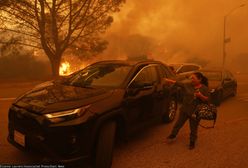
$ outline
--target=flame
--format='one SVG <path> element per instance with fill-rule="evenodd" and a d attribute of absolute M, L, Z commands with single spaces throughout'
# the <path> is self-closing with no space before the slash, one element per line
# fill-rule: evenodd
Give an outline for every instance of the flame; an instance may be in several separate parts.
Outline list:
<path fill-rule="evenodd" d="M 70 74 L 73 73 L 70 69 L 71 66 L 69 62 L 65 61 L 66 62 L 61 63 L 59 70 L 59 75 L 61 76 L 65 76 Z"/>
<path fill-rule="evenodd" d="M 61 63 L 59 70 L 59 75 L 62 76 L 66 76 L 71 74 L 81 69 L 85 68 L 88 64 L 79 62 L 75 63 L 70 63 L 67 61 L 65 61 Z"/>

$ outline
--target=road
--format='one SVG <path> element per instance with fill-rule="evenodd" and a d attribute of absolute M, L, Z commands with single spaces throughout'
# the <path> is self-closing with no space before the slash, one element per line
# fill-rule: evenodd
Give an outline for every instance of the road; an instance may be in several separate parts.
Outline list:
<path fill-rule="evenodd" d="M 198 139 L 195 150 L 188 150 L 189 128 L 187 123 L 180 132 L 175 142 L 171 144 L 166 144 L 166 138 L 171 130 L 174 123 L 164 124 L 158 124 L 151 128 L 142 131 L 138 134 L 131 138 L 125 143 L 118 143 L 115 148 L 112 168 L 242 168 L 248 166 L 248 136 L 247 132 L 248 128 L 248 74 L 241 74 L 237 76 L 238 82 L 238 92 L 237 96 L 225 100 L 218 109 L 218 117 L 215 129 L 209 129 L 199 128 Z M 7 137 L 7 112 L 13 98 L 33 86 L 33 84 L 30 84 L 0 85 L 0 131 L 0 163 L 13 164 L 35 164 L 39 157 L 38 155 L 24 153 L 9 144 L 6 139 Z M 204 125 L 212 124 L 205 121 Z"/>

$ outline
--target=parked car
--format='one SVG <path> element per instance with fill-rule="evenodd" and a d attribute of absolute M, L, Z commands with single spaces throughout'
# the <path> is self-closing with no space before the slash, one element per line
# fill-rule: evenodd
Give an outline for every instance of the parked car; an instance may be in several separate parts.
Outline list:
<path fill-rule="evenodd" d="M 201 69 L 201 66 L 196 64 L 190 63 L 173 63 L 175 64 L 170 64 L 168 65 L 172 68 L 170 69 L 173 69 L 175 74 L 177 74 L 180 78 L 184 78 L 189 76 L 190 75 L 194 72 L 195 72 Z"/>
<path fill-rule="evenodd" d="M 231 72 L 227 70 L 217 69 L 202 69 L 201 71 L 209 80 L 209 88 L 211 93 L 211 97 L 214 104 L 219 105 L 220 105 L 222 100 L 230 96 L 235 96 L 237 92 L 237 81 Z"/>
<path fill-rule="evenodd" d="M 176 91 L 169 85 L 164 84 L 161 79 L 165 77 L 170 78 L 176 78 L 168 66 L 156 61 L 126 62 L 128 61 L 101 61 L 93 64 L 81 70 L 59 80 L 49 81 L 39 85 L 18 98 L 14 101 L 9 110 L 9 133 L 8 140 L 10 143 L 23 150 L 31 150 L 43 152 L 48 158 L 64 163 L 75 161 L 79 161 L 83 163 L 88 160 L 98 168 L 111 167 L 113 149 L 115 138 L 123 138 L 131 134 L 155 121 L 162 119 L 167 122 L 172 121 L 175 117 L 177 106 L 177 102 L 175 101 Z"/>

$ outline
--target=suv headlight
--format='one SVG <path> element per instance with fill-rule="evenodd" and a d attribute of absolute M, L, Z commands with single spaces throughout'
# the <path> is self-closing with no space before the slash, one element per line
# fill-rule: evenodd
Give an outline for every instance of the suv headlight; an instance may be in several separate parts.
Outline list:
<path fill-rule="evenodd" d="M 44 115 L 50 122 L 55 123 L 61 122 L 74 119 L 84 115 L 87 110 L 90 106 L 91 105 L 86 105 L 88 106 L 83 106 L 85 107 L 75 109 L 69 110 L 58 112 L 46 114 Z"/>

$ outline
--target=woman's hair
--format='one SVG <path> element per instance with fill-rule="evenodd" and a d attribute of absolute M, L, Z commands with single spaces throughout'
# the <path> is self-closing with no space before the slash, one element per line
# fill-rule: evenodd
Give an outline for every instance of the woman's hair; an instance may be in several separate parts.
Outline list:
<path fill-rule="evenodd" d="M 200 80 L 201 80 L 201 84 L 205 84 L 203 85 L 208 86 L 208 78 L 204 76 L 201 72 L 194 72 L 196 73 L 192 73 Z"/>

